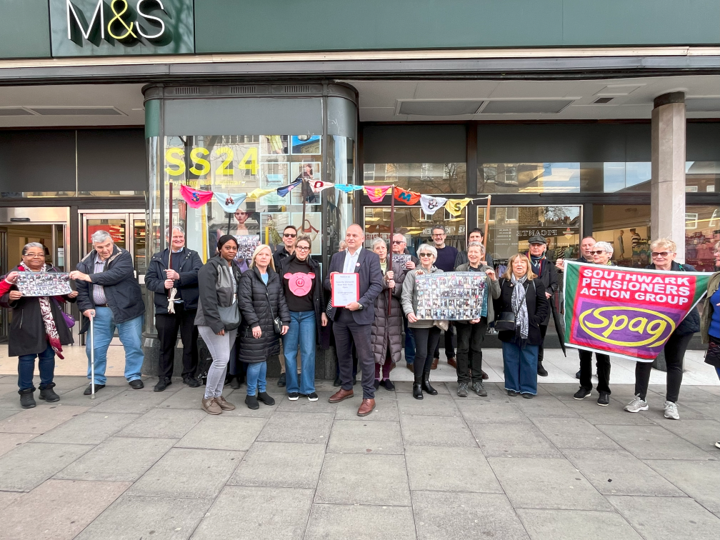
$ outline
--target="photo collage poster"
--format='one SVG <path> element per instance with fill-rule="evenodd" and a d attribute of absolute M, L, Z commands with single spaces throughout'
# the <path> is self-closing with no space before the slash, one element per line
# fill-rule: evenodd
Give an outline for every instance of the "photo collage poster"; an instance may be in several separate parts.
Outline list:
<path fill-rule="evenodd" d="M 447 273 L 424 274 L 416 276 L 417 297 L 418 301 L 416 315 L 419 320 L 473 320 L 481 317 L 484 298 L 487 292 L 486 281 L 486 274 L 482 272 L 449 272 Z"/>
<path fill-rule="evenodd" d="M 72 293 L 70 285 L 69 273 L 47 272 L 19 272 L 16 284 L 20 292 L 26 297 L 60 296 Z"/>

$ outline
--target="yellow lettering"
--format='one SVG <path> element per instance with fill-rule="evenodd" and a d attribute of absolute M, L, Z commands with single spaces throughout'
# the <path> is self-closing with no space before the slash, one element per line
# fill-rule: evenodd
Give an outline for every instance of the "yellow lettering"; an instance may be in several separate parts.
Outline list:
<path fill-rule="evenodd" d="M 220 167 L 215 170 L 215 175 L 226 176 L 233 176 L 234 172 L 232 168 L 232 163 L 234 156 L 234 152 L 232 148 L 228 147 L 221 147 L 215 150 L 218 156 L 226 156 Z"/>
<path fill-rule="evenodd" d="M 604 337 L 608 337 L 613 331 L 618 330 L 622 330 L 627 326 L 628 322 L 628 317 L 624 315 L 612 315 L 612 322 L 609 328 L 602 334 Z M 622 321 L 621 325 L 617 324 L 618 321 Z"/>
<path fill-rule="evenodd" d="M 184 155 L 184 151 L 180 148 L 170 148 L 166 150 L 165 160 L 170 164 L 175 165 L 179 168 L 175 169 L 169 166 L 164 169 L 170 176 L 180 176 L 184 174 L 185 170 L 185 164 L 183 159 Z"/>
<path fill-rule="evenodd" d="M 603 317 L 599 311 L 597 311 L 594 313 L 590 310 L 583 313 L 582 316 L 583 318 L 586 314 L 591 313 L 595 316 L 594 317 L 600 321 L 599 323 L 593 323 L 587 322 L 585 323 L 588 327 L 593 328 L 603 328 L 607 326 L 609 322 L 608 318 Z"/>
<path fill-rule="evenodd" d="M 198 147 L 193 149 L 190 154 L 191 160 L 196 165 L 189 169 L 194 174 L 200 176 L 206 175 L 211 169 L 209 161 L 200 157 L 201 155 L 205 156 L 211 153 L 206 149 L 202 147 Z M 201 168 L 199 169 L 197 168 L 198 164 Z"/>
<path fill-rule="evenodd" d="M 258 163 L 258 152 L 257 147 L 250 147 L 243 157 L 238 165 L 238 169 L 243 170 L 250 170 L 252 175 L 257 175 Z"/>
<path fill-rule="evenodd" d="M 642 317 L 638 317 L 633 319 L 628 326 L 629 330 L 642 334 L 649 319 Z"/>
<path fill-rule="evenodd" d="M 647 332 L 652 336 L 652 340 L 657 342 L 651 346 L 662 343 L 662 336 L 665 331 L 667 327 L 667 322 L 658 319 L 658 320 L 653 321 L 647 325 Z"/>

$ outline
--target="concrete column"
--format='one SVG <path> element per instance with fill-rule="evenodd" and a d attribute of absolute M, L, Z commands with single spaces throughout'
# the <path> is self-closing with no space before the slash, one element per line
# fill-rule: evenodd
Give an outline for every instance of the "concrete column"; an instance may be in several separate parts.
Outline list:
<path fill-rule="evenodd" d="M 657 97 L 654 101 L 654 108 L 652 112 L 652 169 L 651 192 L 651 226 L 652 240 L 663 237 L 672 239 L 677 245 L 677 262 L 685 262 L 685 173 L 686 151 L 686 119 L 685 96 L 683 92 L 673 92 Z"/>

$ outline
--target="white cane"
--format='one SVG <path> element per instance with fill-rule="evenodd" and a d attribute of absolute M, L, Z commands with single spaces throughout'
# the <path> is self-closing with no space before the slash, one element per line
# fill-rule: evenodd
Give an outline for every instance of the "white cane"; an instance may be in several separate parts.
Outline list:
<path fill-rule="evenodd" d="M 94 325 L 93 321 L 94 317 L 92 314 L 89 318 L 90 320 L 90 344 L 91 352 L 90 356 L 91 368 L 91 400 L 95 400 L 95 393 L 94 370 Z"/>

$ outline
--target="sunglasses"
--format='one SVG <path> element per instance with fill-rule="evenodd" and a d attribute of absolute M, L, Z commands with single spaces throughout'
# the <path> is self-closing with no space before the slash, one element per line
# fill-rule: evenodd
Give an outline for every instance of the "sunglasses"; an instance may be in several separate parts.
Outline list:
<path fill-rule="evenodd" d="M 592 255 L 601 255 L 605 253 L 607 253 L 603 250 L 597 250 L 593 251 L 588 252 Z"/>
<path fill-rule="evenodd" d="M 291 234 L 285 233 L 284 232 L 283 236 L 289 238 L 294 238 L 298 235 L 294 234 L 290 233 Z"/>
<path fill-rule="evenodd" d="M 397 245 L 402 244 L 407 242 L 404 241 L 392 241 L 392 244 Z"/>
<path fill-rule="evenodd" d="M 424 253 L 418 253 L 419 257 L 430 257 L 434 256 L 430 253 L 422 252 Z"/>
<path fill-rule="evenodd" d="M 651 256 L 653 257 L 651 258 L 657 258 L 659 257 L 664 258 L 668 257 L 668 255 L 672 252 L 663 251 L 665 252 L 652 252 Z"/>

